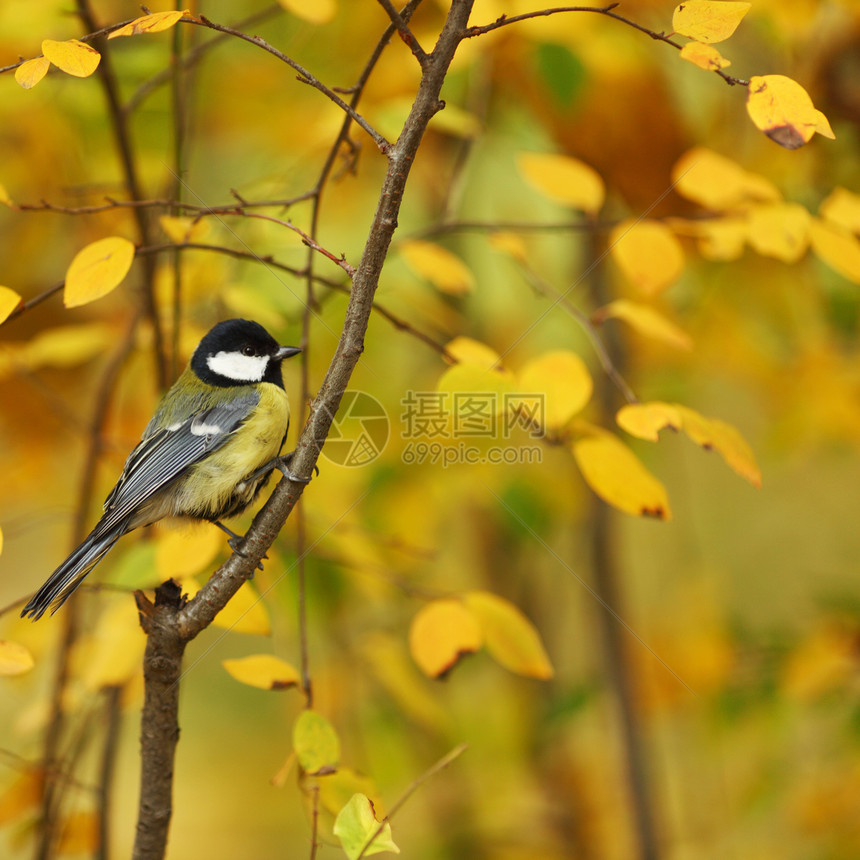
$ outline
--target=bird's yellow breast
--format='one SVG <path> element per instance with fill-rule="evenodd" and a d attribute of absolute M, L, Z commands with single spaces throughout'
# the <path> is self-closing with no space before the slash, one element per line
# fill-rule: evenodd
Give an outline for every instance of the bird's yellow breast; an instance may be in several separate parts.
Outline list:
<path fill-rule="evenodd" d="M 269 476 L 248 482 L 250 476 L 280 454 L 289 421 L 289 405 L 285 390 L 273 384 L 263 382 L 257 386 L 261 399 L 250 416 L 231 436 L 220 449 L 193 466 L 173 495 L 173 507 L 178 515 L 192 515 L 210 519 L 234 516 L 253 500 L 261 483 Z"/>

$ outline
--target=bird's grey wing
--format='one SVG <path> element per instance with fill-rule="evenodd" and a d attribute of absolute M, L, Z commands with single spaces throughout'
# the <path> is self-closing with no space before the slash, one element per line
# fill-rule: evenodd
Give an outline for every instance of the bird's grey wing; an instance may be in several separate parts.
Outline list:
<path fill-rule="evenodd" d="M 259 401 L 259 395 L 254 391 L 230 402 L 197 412 L 184 420 L 154 431 L 144 438 L 129 456 L 119 480 L 105 502 L 105 513 L 97 528 L 101 534 L 109 531 L 122 521 L 140 505 L 203 457 L 220 448 L 249 415 Z"/>

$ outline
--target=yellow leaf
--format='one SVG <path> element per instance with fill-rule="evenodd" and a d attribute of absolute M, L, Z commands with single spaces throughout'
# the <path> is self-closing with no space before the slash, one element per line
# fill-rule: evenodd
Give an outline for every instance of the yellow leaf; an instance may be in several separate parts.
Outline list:
<path fill-rule="evenodd" d="M 213 620 L 212 625 L 234 632 L 267 636 L 271 634 L 271 625 L 269 612 L 266 605 L 250 582 L 245 582 Z"/>
<path fill-rule="evenodd" d="M 731 2 L 727 0 L 687 0 L 674 9 L 672 25 L 675 32 L 704 43 L 714 43 L 722 41 L 730 37 L 751 7 L 750 2 Z"/>
<path fill-rule="evenodd" d="M 100 819 L 98 813 L 94 811 L 80 811 L 71 813 L 58 823 L 58 829 L 60 834 L 56 850 L 57 856 L 68 855 L 81 855 L 94 856 L 100 842 Z"/>
<path fill-rule="evenodd" d="M 197 219 L 185 216 L 172 216 L 164 215 L 159 218 L 159 223 L 163 230 L 174 243 L 196 242 L 203 238 L 209 231 L 209 223 L 204 219 Z"/>
<path fill-rule="evenodd" d="M 716 450 L 730 468 L 757 488 L 761 487 L 761 473 L 749 444 L 744 439 L 736 428 L 720 419 L 708 418 L 687 407 L 676 404 L 682 420 L 682 430 L 696 443 L 709 450 Z"/>
<path fill-rule="evenodd" d="M 616 420 L 619 426 L 635 437 L 657 442 L 659 438 L 659 431 L 665 427 L 669 427 L 677 431 L 682 427 L 682 418 L 679 410 L 675 405 L 656 401 L 646 403 L 628 404 L 621 408 L 616 415 Z"/>
<path fill-rule="evenodd" d="M 101 613 L 96 623 L 80 641 L 75 653 L 76 673 L 86 691 L 95 692 L 111 686 L 120 686 L 125 684 L 141 671 L 146 641 L 146 636 L 140 627 L 137 610 L 133 602 L 127 598 L 112 600 Z"/>
<path fill-rule="evenodd" d="M 816 256 L 837 272 L 855 283 L 860 284 L 860 241 L 857 236 L 840 227 L 818 219 L 813 219 L 810 226 L 810 236 L 812 248 Z"/>
<path fill-rule="evenodd" d="M 284 690 L 298 685 L 300 681 L 300 676 L 297 670 L 289 663 L 271 654 L 258 654 L 239 658 L 222 660 L 222 665 L 233 678 L 244 684 L 266 690 Z"/>
<path fill-rule="evenodd" d="M 836 138 L 825 116 L 814 108 L 811 98 L 802 86 L 792 79 L 781 75 L 753 76 L 750 80 L 747 101 L 747 108 L 749 115 L 756 126 L 775 142 L 787 149 L 796 149 L 808 142 L 815 132 L 832 139 Z"/>
<path fill-rule="evenodd" d="M 479 118 L 473 114 L 448 102 L 444 110 L 438 112 L 433 116 L 431 128 L 436 132 L 442 132 L 466 139 L 472 139 L 478 137 L 482 131 L 482 124 Z"/>
<path fill-rule="evenodd" d="M 490 245 L 500 252 L 508 254 L 520 263 L 527 262 L 528 258 L 528 250 L 525 242 L 522 237 L 514 233 L 504 231 L 500 231 L 492 234 L 489 239 Z"/>
<path fill-rule="evenodd" d="M 743 254 L 747 233 L 747 225 L 745 219 L 738 217 L 726 217 L 702 222 L 700 226 L 700 232 L 697 238 L 697 246 L 703 257 L 709 260 L 724 261 L 731 261 L 739 259 Z"/>
<path fill-rule="evenodd" d="M 336 0 L 277 0 L 285 10 L 310 23 L 319 25 L 328 23 L 334 18 L 337 12 L 337 5 Z"/>
<path fill-rule="evenodd" d="M 340 841 L 348 860 L 357 860 L 361 856 L 368 856 L 383 852 L 401 853 L 399 847 L 393 842 L 390 823 L 386 822 L 380 831 L 380 823 L 375 816 L 373 803 L 363 794 L 357 792 L 337 815 L 332 832 Z"/>
<path fill-rule="evenodd" d="M 171 530 L 165 530 L 156 540 L 156 569 L 161 580 L 172 578 L 181 579 L 197 574 L 211 563 L 223 545 L 223 533 L 207 524 L 203 524 Z"/>
<path fill-rule="evenodd" d="M 24 89 L 30 89 L 40 82 L 46 74 L 50 66 L 50 62 L 46 56 L 41 56 L 26 61 L 17 68 L 14 76 L 17 83 Z"/>
<path fill-rule="evenodd" d="M 462 601 L 477 620 L 482 632 L 485 646 L 489 654 L 505 668 L 520 675 L 545 680 L 553 677 L 554 671 L 537 630 L 515 605 L 492 593 L 484 591 L 472 591 L 465 594 Z"/>
<path fill-rule="evenodd" d="M 184 15 L 188 14 L 188 10 L 182 11 L 171 11 L 152 13 L 138 18 L 109 34 L 107 39 L 144 34 L 151 34 L 161 32 L 174 26 Z"/>
<path fill-rule="evenodd" d="M 702 42 L 694 41 L 683 46 L 680 52 L 681 58 L 706 71 L 712 71 L 727 68 L 732 62 L 724 58 L 716 48 Z"/>
<path fill-rule="evenodd" d="M 14 676 L 24 674 L 32 669 L 34 665 L 34 660 L 28 649 L 18 643 L 0 640 L 0 676 Z"/>
<path fill-rule="evenodd" d="M 787 263 L 797 262 L 804 254 L 808 248 L 811 217 L 807 209 L 798 203 L 774 203 L 751 206 L 747 214 L 747 238 L 750 246 L 760 254 L 778 259 Z"/>
<path fill-rule="evenodd" d="M 22 356 L 28 368 L 35 369 L 46 366 L 53 367 L 72 367 L 83 363 L 104 352 L 114 343 L 115 333 L 111 327 L 100 323 L 88 323 L 84 324 L 63 326 L 42 331 L 27 344 Z"/>
<path fill-rule="evenodd" d="M 712 210 L 723 210 L 749 199 L 776 201 L 780 199 L 780 192 L 764 177 L 747 171 L 734 161 L 704 147 L 694 147 L 682 155 L 673 167 L 671 175 L 674 187 L 679 194 Z"/>
<path fill-rule="evenodd" d="M 293 748 L 301 766 L 306 773 L 313 774 L 333 771 L 339 762 L 340 754 L 340 741 L 334 728 L 328 720 L 317 712 L 307 709 L 300 714 L 293 727 Z"/>
<path fill-rule="evenodd" d="M 854 233 L 860 233 L 860 195 L 847 190 L 841 187 L 836 187 L 822 203 L 819 209 L 820 216 L 827 221 Z"/>
<path fill-rule="evenodd" d="M 685 261 L 680 242 L 669 228 L 657 221 L 628 219 L 619 223 L 610 234 L 610 253 L 627 279 L 644 294 L 651 295 L 661 292 L 674 283 L 683 271 Z"/>
<path fill-rule="evenodd" d="M 518 374 L 518 386 L 520 393 L 543 395 L 543 423 L 545 427 L 555 430 L 562 427 L 589 402 L 593 389 L 593 383 L 585 362 L 576 354 L 565 349 L 546 353 L 528 362 Z"/>
<path fill-rule="evenodd" d="M 420 240 L 409 240 L 401 243 L 399 249 L 404 260 L 415 273 L 429 281 L 441 292 L 452 295 L 463 295 L 474 290 L 474 279 L 472 273 L 459 258 L 446 249 L 436 244 Z"/>
<path fill-rule="evenodd" d="M 444 346 L 446 351 L 461 363 L 477 365 L 488 370 L 492 370 L 500 365 L 501 360 L 499 354 L 486 344 L 464 336 L 458 336 Z"/>
<path fill-rule="evenodd" d="M 62 71 L 70 75 L 78 77 L 87 77 L 93 74 L 99 64 L 101 56 L 94 48 L 80 41 L 74 39 L 61 42 L 52 40 L 44 40 L 41 47 L 45 57 Z"/>
<path fill-rule="evenodd" d="M 476 652 L 482 645 L 481 630 L 474 616 L 460 601 L 453 599 L 439 599 L 426 604 L 414 617 L 410 627 L 409 636 L 410 653 L 421 670 L 431 678 L 441 678 L 451 671 L 461 657 Z"/>
<path fill-rule="evenodd" d="M 473 363 L 460 363 L 446 370 L 437 384 L 437 391 L 449 393 L 460 399 L 470 395 L 483 400 L 486 408 L 493 414 L 501 414 L 506 411 L 508 404 L 508 396 L 514 392 L 515 385 L 513 375 L 505 370 L 492 370 Z"/>
<path fill-rule="evenodd" d="M 135 253 L 135 246 L 129 240 L 119 237 L 109 237 L 89 244 L 76 255 L 67 271 L 64 295 L 64 303 L 67 308 L 78 307 L 102 297 L 114 289 L 124 278 L 130 269 Z"/>
<path fill-rule="evenodd" d="M 653 308 L 643 304 L 624 299 L 618 299 L 597 310 L 591 317 L 594 322 L 599 323 L 608 318 L 620 319 L 626 322 L 641 334 L 659 341 L 678 349 L 691 350 L 693 345 L 692 339 L 681 329 Z"/>
<path fill-rule="evenodd" d="M 28 768 L 17 773 L 11 782 L 0 795 L 0 826 L 18 820 L 25 813 L 39 806 L 41 801 L 44 783 L 44 774 L 39 768 Z"/>
<path fill-rule="evenodd" d="M 605 196 L 605 186 L 602 178 L 592 167 L 577 159 L 559 154 L 522 152 L 517 156 L 517 163 L 519 171 L 530 184 L 550 199 L 593 215 L 597 213 L 603 204 Z"/>
<path fill-rule="evenodd" d="M 1 203 L 10 207 L 13 207 L 13 202 L 6 188 L 0 183 L 0 203 Z"/>
<path fill-rule="evenodd" d="M 598 428 L 592 428 L 593 433 L 571 443 L 572 452 L 586 482 L 597 495 L 612 506 L 631 515 L 655 517 L 665 521 L 671 520 L 672 516 L 665 488 L 645 467 L 630 449 L 615 436 Z"/>
<path fill-rule="evenodd" d="M 12 289 L 4 286 L 0 286 L 0 323 L 6 320 L 15 309 L 20 305 L 22 300 L 20 295 Z"/>

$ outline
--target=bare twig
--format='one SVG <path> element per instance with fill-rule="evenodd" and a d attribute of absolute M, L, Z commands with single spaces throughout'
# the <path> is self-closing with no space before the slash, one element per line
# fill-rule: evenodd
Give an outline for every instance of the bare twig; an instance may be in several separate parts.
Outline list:
<path fill-rule="evenodd" d="M 655 31 L 641 25 L 613 11 L 621 3 L 613 3 L 605 7 L 573 6 L 557 7 L 543 9 L 510 17 L 503 15 L 495 21 L 486 25 L 468 27 L 465 36 L 469 38 L 483 35 L 506 26 L 541 17 L 564 13 L 581 12 L 588 12 L 600 14 L 609 17 L 637 30 L 655 40 L 662 41 L 679 50 L 684 46 L 673 40 L 670 34 Z M 749 81 L 734 77 L 718 69 L 712 70 L 730 85 L 749 86 Z"/>
<path fill-rule="evenodd" d="M 348 104 L 329 87 L 324 84 L 310 72 L 288 56 L 273 46 L 261 37 L 250 35 L 239 30 L 215 23 L 204 16 L 198 18 L 186 18 L 180 19 L 185 23 L 197 24 L 235 37 L 256 45 L 274 56 L 298 72 L 297 79 L 301 82 L 309 85 L 321 92 L 351 117 L 374 141 L 381 152 L 387 153 L 392 145 Z"/>
<path fill-rule="evenodd" d="M 440 759 L 412 782 L 393 805 L 376 830 L 367 841 L 355 860 L 360 860 L 366 853 L 374 841 L 383 831 L 385 827 L 415 792 L 419 788 L 428 780 L 449 765 L 468 749 L 468 744 L 462 742 Z"/>
<path fill-rule="evenodd" d="M 379 3 L 387 13 L 400 37 L 403 42 L 409 47 L 413 54 L 422 66 L 427 62 L 427 54 L 421 46 L 417 38 L 408 25 L 408 18 L 404 18 L 390 0 L 378 0 Z"/>
<path fill-rule="evenodd" d="M 122 688 L 118 686 L 110 686 L 105 691 L 105 717 L 106 727 L 102 752 L 99 786 L 99 838 L 96 856 L 98 860 L 107 860 L 110 852 L 110 834 L 113 788 L 121 719 L 121 702 Z"/>

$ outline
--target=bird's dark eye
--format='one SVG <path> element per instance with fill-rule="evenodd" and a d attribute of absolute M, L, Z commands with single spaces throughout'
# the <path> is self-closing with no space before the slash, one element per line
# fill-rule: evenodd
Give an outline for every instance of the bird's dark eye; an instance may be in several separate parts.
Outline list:
<path fill-rule="evenodd" d="M 254 347 L 250 346 L 246 346 L 242 348 L 242 354 L 246 356 L 251 356 L 255 355 L 255 351 Z"/>

